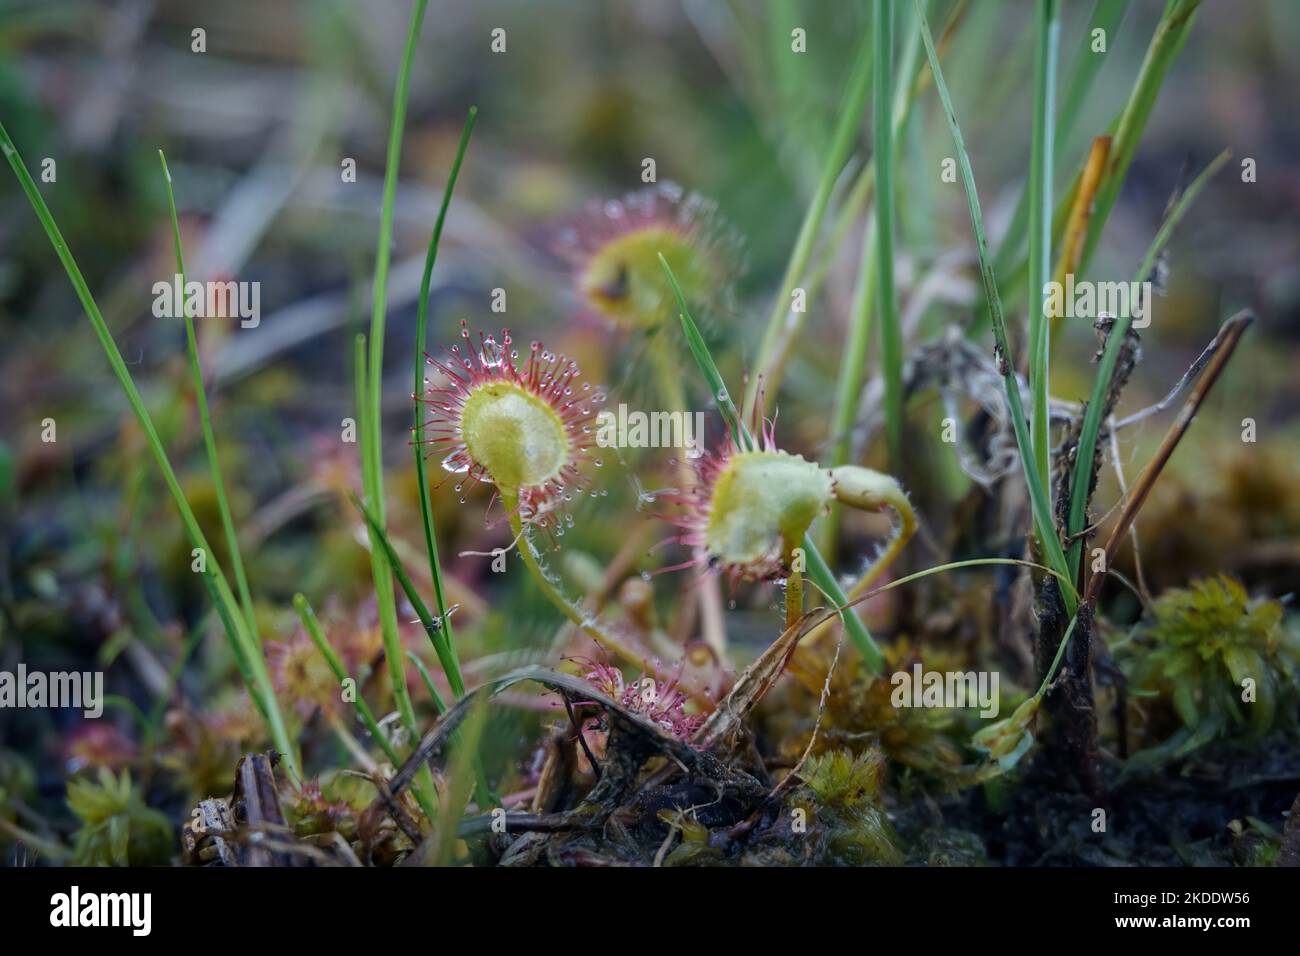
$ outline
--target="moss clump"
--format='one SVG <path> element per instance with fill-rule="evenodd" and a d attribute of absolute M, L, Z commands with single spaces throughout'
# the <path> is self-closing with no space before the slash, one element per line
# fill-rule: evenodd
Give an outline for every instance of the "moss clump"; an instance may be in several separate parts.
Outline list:
<path fill-rule="evenodd" d="M 118 778 L 109 770 L 100 768 L 97 780 L 75 779 L 68 786 L 68 805 L 83 824 L 76 834 L 71 864 L 75 866 L 136 866 L 168 864 L 172 849 L 172 827 L 165 814 L 147 807 L 125 770 Z"/>
<path fill-rule="evenodd" d="M 335 791 L 340 788 L 331 785 L 340 779 L 340 775 L 331 775 L 331 779 L 324 781 L 318 780 L 305 782 L 300 790 L 283 793 L 282 803 L 286 821 L 298 838 L 337 832 L 350 841 L 357 838 L 357 812 L 345 799 L 339 799 Z"/>
<path fill-rule="evenodd" d="M 856 656 L 844 654 L 831 677 L 831 690 L 814 747 L 814 754 L 825 754 L 843 746 L 855 751 L 879 746 L 892 764 L 954 787 L 961 781 L 964 770 L 959 740 L 969 733 L 961 713 L 948 708 L 898 708 L 890 702 L 894 688 L 887 677 L 874 677 Z M 821 694 L 834 649 L 826 646 L 799 646 L 786 670 L 791 679 L 774 690 L 759 709 L 764 728 L 782 756 L 795 761 L 807 744 L 817 716 Z M 886 674 L 909 668 L 919 659 L 927 670 L 965 670 L 961 658 L 934 648 L 919 649 L 902 640 L 885 649 Z"/>
<path fill-rule="evenodd" d="M 884 756 L 878 748 L 855 754 L 844 749 L 809 759 L 800 776 L 814 800 L 808 811 L 810 831 L 815 826 L 823 831 L 823 847 L 829 858 L 818 862 L 858 865 L 899 865 L 904 859 L 898 847 L 898 837 L 883 808 L 882 799 Z"/>
<path fill-rule="evenodd" d="M 0 819 L 12 821 L 17 818 L 16 805 L 20 803 L 30 803 L 36 793 L 36 774 L 30 762 L 16 751 L 0 750 Z"/>
<path fill-rule="evenodd" d="M 1191 588 L 1167 591 L 1152 607 L 1150 620 L 1138 626 L 1129 642 L 1116 649 L 1136 698 L 1155 698 L 1178 718 L 1176 728 L 1169 738 L 1132 758 L 1140 765 L 1184 757 L 1218 739 L 1255 741 L 1280 724 L 1295 725 L 1297 676 L 1300 672 L 1300 639 L 1282 627 L 1282 606 L 1276 601 L 1251 602 L 1241 584 L 1226 576 L 1194 583 Z M 1148 726 L 1151 737 L 1161 733 L 1158 712 Z"/>

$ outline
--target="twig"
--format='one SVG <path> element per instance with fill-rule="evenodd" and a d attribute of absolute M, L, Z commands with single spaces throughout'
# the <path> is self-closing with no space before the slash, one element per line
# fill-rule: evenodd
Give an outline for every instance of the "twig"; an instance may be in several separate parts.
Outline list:
<path fill-rule="evenodd" d="M 790 771 L 772 790 L 768 796 L 769 802 L 786 789 L 802 770 L 812 752 L 825 712 L 831 690 L 831 683 L 845 639 L 841 631 L 832 660 L 829 666 L 819 700 L 817 716 L 808 742 L 798 761 Z"/>
<path fill-rule="evenodd" d="M 578 720 L 575 714 L 572 702 L 567 694 L 561 694 L 567 713 L 580 745 L 592 768 L 596 779 L 599 780 L 601 773 L 601 767 L 591 750 L 586 740 L 582 725 Z"/>
<path fill-rule="evenodd" d="M 1227 320 L 1215 340 L 1221 342 L 1172 426 L 1167 433 L 1155 455 L 1138 478 L 1121 514 L 1106 543 L 1103 568 L 1108 569 L 1123 538 L 1149 494 L 1154 484 L 1195 417 L 1206 396 L 1218 378 L 1246 329 L 1254 320 L 1254 315 L 1246 309 Z M 1103 570 L 1090 576 L 1084 595 L 1084 604 L 1093 605 L 1107 572 Z"/>
<path fill-rule="evenodd" d="M 1188 383 L 1197 377 L 1222 346 L 1227 328 L 1226 323 L 1163 399 L 1115 423 L 1112 429 L 1121 429 L 1159 413 L 1169 406 Z"/>
<path fill-rule="evenodd" d="M 522 813 L 507 813 L 502 816 L 485 815 L 462 818 L 457 827 L 458 835 L 463 838 L 483 834 L 491 831 L 494 824 L 499 820 L 507 833 L 541 832 L 546 833 L 565 832 L 586 827 L 589 822 L 569 813 L 540 814 Z"/>
<path fill-rule="evenodd" d="M 1135 590 L 1145 607 L 1150 605 L 1152 600 L 1145 578 L 1136 523 L 1130 527 L 1130 536 L 1132 543 L 1137 586 Z M 1121 459 L 1116 428 L 1112 420 L 1109 430 L 1109 442 L 1112 460 L 1121 496 L 1127 497 L 1129 490 Z"/>

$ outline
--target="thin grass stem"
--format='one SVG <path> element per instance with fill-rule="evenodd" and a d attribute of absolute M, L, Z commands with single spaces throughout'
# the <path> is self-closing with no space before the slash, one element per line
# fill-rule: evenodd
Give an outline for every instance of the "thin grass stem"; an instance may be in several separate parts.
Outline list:
<path fill-rule="evenodd" d="M 873 0 L 872 15 L 874 44 L 873 67 L 873 120 L 876 175 L 875 262 L 877 307 L 880 315 L 880 340 L 882 372 L 884 384 L 885 422 L 891 467 L 897 468 L 902 461 L 902 341 L 898 312 L 894 270 L 895 212 L 895 160 L 893 118 L 891 114 L 891 97 L 893 54 L 893 9 L 891 0 Z"/>
<path fill-rule="evenodd" d="M 413 446 L 423 530 L 438 615 L 449 651 L 449 658 L 455 669 L 459 680 L 459 659 L 452 625 L 448 614 L 425 465 L 424 438 L 425 421 L 419 399 L 424 390 L 424 373 L 430 286 L 446 216 L 476 117 L 478 108 L 471 106 L 468 111 L 426 254 L 418 304 L 413 393 L 415 400 Z"/>
<path fill-rule="evenodd" d="M 294 607 L 309 637 L 340 685 L 350 677 L 340 658 L 325 636 L 316 614 L 303 594 L 298 593 L 293 596 Z M 394 767 L 400 766 L 401 760 L 396 750 L 383 732 L 367 703 L 359 693 L 351 700 L 351 705 L 357 716 Z"/>
<path fill-rule="evenodd" d="M 204 444 L 214 489 L 214 493 L 241 604 L 249 629 L 260 647 L 261 641 L 250 591 L 226 491 L 209 410 L 198 351 L 195 327 L 188 305 L 188 297 L 183 297 L 182 310 L 186 332 L 187 350 Z M 184 289 L 186 272 L 172 179 L 163 151 L 158 152 L 164 176 L 175 249 L 179 286 Z"/>
<path fill-rule="evenodd" d="M 382 448 L 382 399 L 384 336 L 387 305 L 387 285 L 391 253 L 392 227 L 412 64 L 427 0 L 416 0 L 412 10 L 404 51 L 395 86 L 388 144 L 373 284 L 373 297 L 368 354 L 357 367 L 366 369 L 358 411 L 361 434 L 362 469 L 365 498 L 376 519 L 378 530 L 385 529 L 386 512 L 384 498 Z M 379 545 L 372 526 L 370 555 L 380 624 L 394 697 L 403 725 L 415 740 L 419 736 L 412 704 L 404 673 L 404 661 L 398 633 L 392 571 L 384 549 Z"/>
<path fill-rule="evenodd" d="M 1108 173 L 1099 189 L 1080 263 L 1080 273 L 1085 271 L 1097 246 L 1111 211 L 1116 203 L 1145 127 L 1168 72 L 1190 34 L 1200 0 L 1168 0 L 1163 14 L 1155 30 L 1130 97 L 1116 123 Z"/>
<path fill-rule="evenodd" d="M 1051 265 L 1053 196 L 1055 97 L 1059 31 L 1059 10 L 1056 0 L 1040 0 L 1036 3 L 1034 93 L 1029 185 L 1029 272 L 1028 287 L 1029 369 L 1028 379 L 1031 397 L 1032 448 L 1034 464 L 1044 487 L 1051 488 L 1051 450 L 1049 405 L 1050 385 L 1050 324 L 1045 314 L 1046 283 Z"/>
<path fill-rule="evenodd" d="M 989 254 L 978 196 L 970 161 L 941 68 L 921 0 L 914 0 L 923 40 L 934 80 L 953 138 L 976 243 L 983 287 L 996 345 L 996 353 L 1022 466 L 1029 492 L 1036 533 L 1048 563 L 1059 576 L 1068 577 L 1068 567 L 1060 540 L 1055 527 L 1046 489 L 1033 462 L 1031 440 L 1010 350 L 1003 311 Z M 1071 592 L 1062 592 L 1067 612 L 1072 615 L 1078 603 Z"/>
<path fill-rule="evenodd" d="M 406 679 L 400 637 L 397 631 L 395 595 L 392 580 L 393 572 L 389 557 L 391 550 L 382 534 L 382 525 L 371 521 L 369 511 L 363 504 L 360 508 L 367 520 L 371 566 L 387 667 L 395 705 L 403 728 L 411 740 L 418 740 L 420 735 Z M 367 353 L 365 334 L 357 334 L 354 344 L 354 383 L 359 444 L 361 451 L 362 480 L 367 502 L 373 502 L 377 486 L 382 485 L 382 471 L 376 472 L 375 462 L 366 450 L 375 424 L 368 396 Z M 422 806 L 435 800 L 435 789 L 431 772 L 424 766 L 415 786 Z"/>
<path fill-rule="evenodd" d="M 1094 81 L 1106 59 L 1105 55 L 1094 50 L 1096 31 L 1100 30 L 1107 44 L 1113 44 L 1120 24 L 1128 7 L 1128 0 L 1098 0 L 1085 31 L 1081 35 L 1072 70 L 1057 118 L 1053 143 L 1053 151 L 1058 157 L 1066 150 Z M 1021 193 L 1013 217 L 994 258 L 995 270 L 1002 275 L 1014 269 L 1014 256 L 1022 249 L 1029 220 L 1029 190 L 1028 183 Z"/>

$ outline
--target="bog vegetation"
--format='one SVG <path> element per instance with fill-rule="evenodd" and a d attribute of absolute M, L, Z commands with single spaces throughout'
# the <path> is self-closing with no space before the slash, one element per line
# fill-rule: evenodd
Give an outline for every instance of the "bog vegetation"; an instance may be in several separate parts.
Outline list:
<path fill-rule="evenodd" d="M 459 323 L 430 312 L 443 228 L 487 113 L 469 108 L 428 236 L 411 352 L 385 342 L 407 104 L 426 3 L 416 0 L 393 96 L 368 328 L 350 342 L 351 386 L 341 437 L 321 436 L 313 463 L 318 500 L 332 518 L 305 526 L 312 570 L 285 585 L 267 529 L 246 526 L 245 480 L 260 456 L 224 435 L 202 349 L 207 299 L 186 297 L 185 178 L 158 152 L 174 267 L 160 290 L 185 328 L 185 403 L 168 410 L 133 369 L 15 140 L 0 126 L 0 144 L 131 410 L 132 499 L 165 493 L 184 536 L 167 541 L 162 585 L 191 616 L 170 636 L 122 566 L 123 619 L 101 661 L 143 652 L 165 675 L 156 692 L 113 695 L 113 722 L 83 724 L 68 739 L 66 810 L 42 806 L 33 760 L 0 750 L 0 841 L 47 862 L 116 865 L 534 864 L 575 865 L 1190 863 L 1268 864 L 1300 844 L 1281 814 L 1297 796 L 1300 629 L 1267 580 L 1161 547 L 1183 520 L 1158 490 L 1178 486 L 1179 447 L 1193 439 L 1258 457 L 1195 479 L 1207 536 L 1248 546 L 1298 518 L 1286 472 L 1220 421 L 1193 421 L 1251 329 L 1252 313 L 1229 314 L 1187 374 L 1158 362 L 1160 404 L 1120 403 L 1159 330 L 1160 295 L 1180 266 L 1169 243 L 1204 191 L 1227 188 L 1235 166 L 1226 152 L 1188 174 L 1161 167 L 1168 205 L 1117 283 L 1095 261 L 1163 85 L 1196 20 L 1198 0 L 1169 0 L 1149 36 L 1131 88 L 1081 157 L 1071 137 L 1097 80 L 1096 34 L 1117 38 L 1126 4 L 1100 0 L 1067 41 L 1057 0 L 1033 4 L 1030 114 L 996 118 L 1030 135 L 1019 204 L 991 230 L 989 184 L 967 150 L 967 115 L 954 108 L 952 48 L 984 23 L 968 3 L 872 1 L 826 132 L 802 143 L 810 196 L 795 234 L 770 240 L 745 234 L 689 183 L 652 182 L 574 213 L 553 242 L 574 301 L 579 331 L 550 346 L 528 310 L 487 307 Z M 916 246 L 913 225 L 939 198 L 964 212 L 954 259 Z M 846 265 L 853 289 L 832 336 L 810 330 L 832 309 L 828 278 Z M 952 170 L 953 192 L 927 195 L 899 186 L 909 168 Z M 750 277 L 744 249 L 761 241 L 788 247 L 782 271 Z M 1060 318 L 1096 321 L 1097 354 L 1062 348 Z M 1139 421 L 1169 431 L 1135 463 L 1117 452 Z M 927 116 L 942 135 L 936 156 L 915 131 Z M 629 420 L 677 424 L 633 441 Z M 1076 282 L 1117 293 L 1109 315 Z M 178 419 L 194 421 L 198 440 L 177 451 Z M 1062 380 L 1087 398 L 1060 399 Z"/>

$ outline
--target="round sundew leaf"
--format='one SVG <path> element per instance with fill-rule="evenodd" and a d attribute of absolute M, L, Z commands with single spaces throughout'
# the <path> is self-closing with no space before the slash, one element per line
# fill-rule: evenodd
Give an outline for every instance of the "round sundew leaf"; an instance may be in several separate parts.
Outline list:
<path fill-rule="evenodd" d="M 483 467 L 498 487 L 517 490 L 542 486 L 559 475 L 570 457 L 570 440 L 565 424 L 545 401 L 512 382 L 503 380 L 488 382 L 478 386 L 466 398 L 461 417 L 461 429 L 470 458 Z"/>
<path fill-rule="evenodd" d="M 778 451 L 736 453 L 728 462 L 715 481 L 710 502 L 706 538 L 707 549 L 724 563 L 739 565 L 761 561 L 782 555 L 798 545 L 814 519 L 826 510 L 833 498 L 833 483 L 827 471 L 801 457 Z"/>

